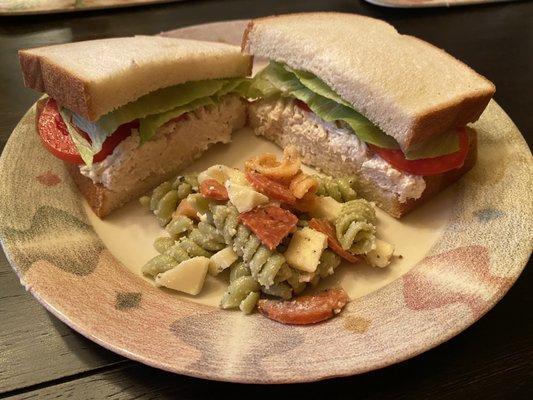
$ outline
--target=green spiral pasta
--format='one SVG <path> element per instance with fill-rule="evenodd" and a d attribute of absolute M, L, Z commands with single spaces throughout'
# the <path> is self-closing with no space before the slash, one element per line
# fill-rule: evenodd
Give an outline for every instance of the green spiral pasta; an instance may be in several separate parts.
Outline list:
<path fill-rule="evenodd" d="M 375 247 L 375 220 L 376 222 L 375 210 L 372 204 L 362 199 L 345 202 L 342 207 L 341 212 L 335 221 L 336 236 L 344 250 L 348 250 L 355 254 L 366 254 Z"/>
<path fill-rule="evenodd" d="M 223 237 L 218 233 L 214 227 L 205 222 L 200 222 L 197 227 L 193 228 L 188 235 L 183 237 L 176 241 L 171 238 L 158 238 L 154 244 L 154 248 L 163 254 L 148 261 L 142 269 L 142 272 L 147 275 L 154 276 L 175 266 L 181 262 L 191 258 L 199 256 L 210 257 L 213 253 L 223 249 L 226 245 L 223 240 Z"/>
<path fill-rule="evenodd" d="M 231 205 L 212 205 L 211 208 L 213 221 L 216 228 L 222 235 L 226 244 L 231 246 L 237 255 L 242 258 L 245 265 L 249 267 L 251 275 L 262 286 L 267 288 L 274 284 L 275 278 L 278 272 L 285 263 L 285 258 L 278 252 L 269 250 L 266 246 L 262 245 L 260 240 L 245 226 L 239 222 L 239 214 L 236 208 Z"/>
<path fill-rule="evenodd" d="M 260 286 L 256 280 L 251 276 L 242 276 L 230 283 L 227 290 L 223 296 L 220 303 L 220 307 L 224 309 L 230 309 L 239 307 L 241 303 L 247 298 L 250 293 L 254 292 L 258 292 L 260 290 Z"/>
<path fill-rule="evenodd" d="M 171 219 L 171 221 L 167 224 L 165 228 L 168 233 L 173 237 L 177 237 L 188 231 L 192 229 L 194 225 L 193 221 L 189 218 L 183 215 L 177 215 Z"/>
<path fill-rule="evenodd" d="M 188 175 L 179 176 L 174 180 L 165 181 L 155 188 L 149 196 L 142 196 L 139 200 L 143 206 L 147 206 L 156 216 L 160 225 L 165 226 L 171 221 L 172 215 L 181 200 L 185 198 L 190 194 L 198 191 L 198 186 L 197 175 L 193 174 Z"/>
<path fill-rule="evenodd" d="M 328 196 L 333 198 L 339 202 L 345 202 L 357 199 L 356 191 L 352 188 L 354 183 L 352 178 L 346 177 L 338 178 L 326 177 L 314 176 L 318 182 L 316 194 L 320 196 Z"/>
<path fill-rule="evenodd" d="M 304 280 L 305 274 L 295 269 L 290 268 L 291 275 L 286 279 L 286 283 L 291 286 L 294 294 L 301 294 L 307 286 L 308 283 L 315 287 L 321 279 L 333 274 L 335 269 L 341 264 L 341 258 L 331 250 L 327 249 L 322 252 L 319 264 L 315 272 L 311 277 L 308 274 Z M 304 281 L 309 280 L 309 282 Z"/>

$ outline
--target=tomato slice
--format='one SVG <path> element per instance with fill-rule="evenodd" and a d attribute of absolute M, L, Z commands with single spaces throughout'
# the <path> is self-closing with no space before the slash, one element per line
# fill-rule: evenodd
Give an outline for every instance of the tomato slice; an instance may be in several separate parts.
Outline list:
<path fill-rule="evenodd" d="M 433 158 L 429 158 L 416 160 L 407 160 L 401 150 L 397 149 L 387 149 L 368 144 L 370 148 L 382 158 L 388 162 L 398 170 L 416 175 L 435 175 L 447 172 L 456 169 L 460 169 L 464 164 L 469 148 L 469 138 L 465 127 L 457 128 L 459 136 L 460 147 L 458 151 L 454 153 Z M 306 103 L 297 99 L 294 103 L 301 109 L 308 112 L 313 112 Z"/>
<path fill-rule="evenodd" d="M 401 150 L 397 149 L 386 149 L 371 145 L 369 145 L 374 152 L 398 170 L 416 175 L 422 175 L 424 176 L 441 174 L 455 169 L 459 169 L 463 166 L 467 156 L 469 148 L 469 138 L 465 127 L 458 128 L 460 149 L 454 153 L 433 158 L 429 158 L 416 160 L 407 160 Z"/>
<path fill-rule="evenodd" d="M 67 162 L 75 164 L 82 164 L 84 163 L 68 131 L 67 127 L 60 114 L 56 100 L 49 98 L 38 118 L 38 128 L 39 134 L 44 145 L 53 155 Z M 138 121 L 134 121 L 122 125 L 110 136 L 103 142 L 101 151 L 95 155 L 93 161 L 98 162 L 104 160 L 115 148 L 118 144 L 130 135 L 133 128 L 138 128 L 139 124 Z M 89 136 L 84 132 L 76 128 L 80 134 L 90 141 Z"/>

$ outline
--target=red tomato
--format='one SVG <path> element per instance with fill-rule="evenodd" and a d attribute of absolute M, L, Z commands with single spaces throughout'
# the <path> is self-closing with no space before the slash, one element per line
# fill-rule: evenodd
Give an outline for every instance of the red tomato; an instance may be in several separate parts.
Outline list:
<path fill-rule="evenodd" d="M 460 147 L 458 151 L 454 153 L 433 158 L 429 158 L 416 160 L 407 160 L 401 150 L 397 149 L 387 149 L 381 148 L 371 145 L 372 150 L 398 170 L 417 175 L 435 175 L 447 172 L 456 169 L 460 169 L 464 164 L 469 148 L 469 138 L 465 127 L 458 129 Z"/>
<path fill-rule="evenodd" d="M 59 112 L 57 104 L 54 99 L 49 99 L 43 109 L 38 120 L 38 130 L 42 141 L 46 148 L 55 156 L 67 162 L 75 164 L 83 164 L 83 160 L 74 144 L 66 126 Z M 104 160 L 114 149 L 120 142 L 130 135 L 133 128 L 138 128 L 139 124 L 138 121 L 134 121 L 122 125 L 110 136 L 103 142 L 101 151 L 94 156 L 94 162 L 98 162 Z M 81 130 L 77 129 L 80 134 L 90 141 L 87 134 Z"/>

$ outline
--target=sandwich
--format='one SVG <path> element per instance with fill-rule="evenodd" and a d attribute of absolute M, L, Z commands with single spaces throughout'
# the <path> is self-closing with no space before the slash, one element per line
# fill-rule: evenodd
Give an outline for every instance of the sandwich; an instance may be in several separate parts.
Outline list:
<path fill-rule="evenodd" d="M 269 59 L 271 63 L 255 76 L 248 94 L 256 99 L 249 107 L 249 122 L 256 134 L 264 136 L 283 147 L 294 145 L 302 156 L 303 161 L 330 175 L 352 177 L 359 193 L 395 217 L 400 217 L 441 191 L 473 167 L 477 154 L 476 132 L 465 126 L 479 118 L 496 90 L 493 84 L 447 53 L 417 38 L 399 34 L 394 27 L 383 21 L 353 14 L 319 12 L 276 16 L 251 20 L 243 34 L 242 49 L 244 53 Z"/>
<path fill-rule="evenodd" d="M 38 103 L 37 129 L 44 145 L 52 154 L 64 161 L 75 182 L 96 214 L 102 217 L 174 175 L 198 157 L 213 143 L 229 143 L 232 132 L 246 124 L 246 101 L 243 97 L 252 67 L 252 57 L 241 53 L 239 47 L 225 44 L 152 36 L 136 36 L 88 41 L 23 50 L 18 53 L 25 85 L 49 96 Z"/>

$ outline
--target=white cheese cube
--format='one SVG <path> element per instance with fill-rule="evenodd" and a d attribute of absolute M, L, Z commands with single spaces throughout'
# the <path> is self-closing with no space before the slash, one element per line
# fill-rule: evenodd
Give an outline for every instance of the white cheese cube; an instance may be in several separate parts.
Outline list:
<path fill-rule="evenodd" d="M 156 285 L 165 287 L 193 295 L 197 295 L 201 290 L 203 286 L 208 269 L 209 262 L 209 258 L 203 257 L 195 257 L 182 262 L 175 267 L 165 272 L 158 274 L 155 279 Z"/>
<path fill-rule="evenodd" d="M 229 246 L 221 250 L 211 256 L 209 264 L 209 273 L 214 276 L 218 275 L 221 272 L 232 264 L 238 259 L 238 255 L 234 252 L 232 248 Z"/>
<path fill-rule="evenodd" d="M 215 165 L 210 167 L 206 170 L 202 172 L 198 175 L 198 180 L 200 184 L 207 179 L 214 179 L 223 185 L 229 179 L 237 183 L 243 184 L 247 184 L 247 181 L 243 172 L 237 169 L 233 168 L 223 165 Z"/>
<path fill-rule="evenodd" d="M 284 255 L 288 264 L 297 269 L 305 272 L 314 273 L 319 263 L 319 261 L 323 251 L 327 246 L 327 236 L 324 234 L 307 227 L 305 227 L 294 234 Z"/>
<path fill-rule="evenodd" d="M 243 185 L 236 183 L 231 180 L 226 180 L 225 186 L 228 192 L 228 196 L 230 201 L 237 209 L 241 213 L 246 212 L 251 210 L 257 206 L 268 203 L 269 199 L 268 197 L 254 190 L 252 187 Z"/>
<path fill-rule="evenodd" d="M 316 196 L 312 204 L 309 212 L 312 217 L 319 218 L 323 218 L 333 223 L 339 215 L 342 208 L 342 204 L 331 197 Z"/>
<path fill-rule="evenodd" d="M 369 264 L 376 267 L 382 268 L 386 267 L 390 264 L 394 251 L 394 245 L 379 239 L 375 239 L 375 248 L 366 254 L 366 259 Z"/>

